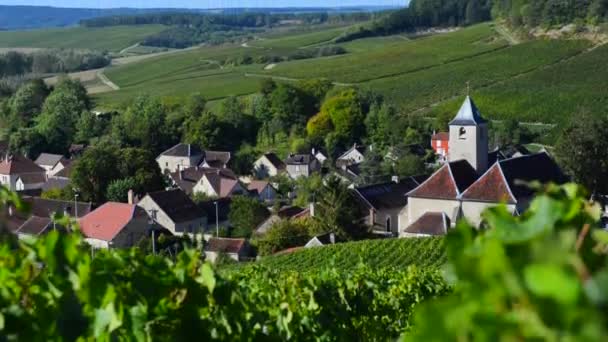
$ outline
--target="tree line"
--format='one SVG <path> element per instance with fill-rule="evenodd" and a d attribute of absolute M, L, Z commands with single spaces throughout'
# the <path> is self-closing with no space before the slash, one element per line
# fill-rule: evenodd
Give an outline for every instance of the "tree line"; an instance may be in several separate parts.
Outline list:
<path fill-rule="evenodd" d="M 64 73 L 100 68 L 110 64 L 111 60 L 107 53 L 84 50 L 56 49 L 50 50 L 42 50 L 31 53 L 23 53 L 15 51 L 11 51 L 0 55 L 0 77 L 21 75 L 31 73 L 35 74 Z"/>
<path fill-rule="evenodd" d="M 525 26 L 529 27 L 562 25 L 576 22 L 596 24 L 608 20 L 608 0 L 412 0 L 407 8 L 392 12 L 380 19 L 367 26 L 362 26 L 344 34 L 336 39 L 338 43 L 366 37 L 388 35 L 403 32 L 410 32 L 435 27 L 446 27 L 465 26 L 494 19 L 504 19 L 514 26 Z"/>

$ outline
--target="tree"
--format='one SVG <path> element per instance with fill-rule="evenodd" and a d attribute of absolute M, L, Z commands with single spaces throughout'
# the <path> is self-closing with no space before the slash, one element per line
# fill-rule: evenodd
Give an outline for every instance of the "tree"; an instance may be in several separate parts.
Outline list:
<path fill-rule="evenodd" d="M 361 214 L 354 198 L 345 184 L 338 178 L 334 176 L 329 176 L 325 181 L 322 189 L 319 194 L 315 212 L 315 219 L 324 232 L 333 232 L 339 237 L 345 240 L 354 240 L 359 239 L 367 235 L 368 231 L 360 222 Z"/>
<path fill-rule="evenodd" d="M 323 188 L 323 179 L 321 175 L 316 173 L 306 177 L 301 177 L 295 180 L 295 189 L 297 196 L 295 200 L 294 199 L 294 204 L 301 207 L 307 207 L 311 202 L 315 202 Z"/>
<path fill-rule="evenodd" d="M 365 128 L 364 124 L 365 116 L 362 109 L 362 104 L 356 90 L 352 89 L 348 89 L 343 91 L 332 97 L 326 100 L 322 106 L 321 111 L 325 115 L 329 116 L 334 127 L 334 131 L 342 146 L 348 146 L 361 139 L 364 133 Z"/>
<path fill-rule="evenodd" d="M 371 184 L 380 183 L 387 180 L 391 176 L 390 171 L 390 164 L 388 169 L 386 166 L 385 159 L 383 155 L 379 152 L 377 148 L 373 148 L 367 150 L 364 161 L 360 164 L 362 182 L 365 184 Z"/>
<path fill-rule="evenodd" d="M 118 162 L 116 166 L 119 171 L 122 178 L 132 178 L 135 183 L 133 190 L 138 194 L 143 195 L 148 192 L 163 190 L 165 187 L 165 182 L 160 168 L 155 159 L 155 155 L 150 151 L 139 148 L 124 148 L 119 150 L 117 154 Z"/>
<path fill-rule="evenodd" d="M 302 246 L 308 242 L 312 237 L 310 233 L 309 228 L 316 223 L 309 219 L 310 220 L 281 220 L 271 226 L 271 227 L 262 237 L 257 240 L 258 253 L 263 256 L 270 255 L 289 248 Z"/>
<path fill-rule="evenodd" d="M 608 194 L 608 175 L 606 170 L 608 170 L 608 141 L 604 138 L 608 132 L 608 119 L 584 112 L 574 116 L 571 123 L 564 130 L 558 139 L 555 149 L 555 153 L 558 161 L 564 170 L 572 176 L 575 181 L 587 187 L 594 194 Z"/>
<path fill-rule="evenodd" d="M 288 129 L 293 125 L 297 125 L 304 127 L 308 118 L 308 113 L 306 113 L 305 98 L 304 100 L 305 95 L 301 90 L 293 86 L 286 84 L 279 84 L 270 96 L 271 108 L 273 113 L 273 117 L 281 123 L 282 129 Z"/>
<path fill-rule="evenodd" d="M 409 152 L 405 152 L 399 156 L 397 161 L 394 166 L 394 175 L 403 178 L 413 176 L 417 176 L 422 175 L 426 173 L 426 166 L 423 158 L 419 156 Z"/>
<path fill-rule="evenodd" d="M 312 141 L 318 144 L 319 142 L 323 141 L 324 137 L 332 131 L 333 131 L 333 125 L 329 116 L 327 112 L 321 112 L 311 118 L 308 122 L 306 128 L 308 136 Z"/>
<path fill-rule="evenodd" d="M 257 154 L 255 150 L 251 145 L 245 144 L 234 154 L 230 161 L 230 168 L 237 174 L 242 175 L 246 175 L 251 174 L 253 169 L 253 165 L 257 158 Z"/>
<path fill-rule="evenodd" d="M 365 119 L 365 125 L 368 139 L 370 144 L 372 144 L 375 148 L 383 150 L 387 147 L 397 142 L 393 140 L 392 128 L 395 123 L 396 111 L 394 107 L 385 103 L 381 104 L 375 103 L 371 106 L 370 110 Z"/>
<path fill-rule="evenodd" d="M 33 118 L 39 114 L 46 98 L 49 94 L 49 90 L 45 83 L 41 80 L 34 80 L 20 87 L 10 99 L 11 122 L 11 126 L 14 129 L 18 127 L 27 127 Z"/>
<path fill-rule="evenodd" d="M 106 192 L 106 199 L 109 201 L 119 202 L 126 203 L 128 200 L 128 192 L 133 189 L 137 187 L 136 181 L 132 178 L 125 178 L 111 181 L 108 186 Z"/>
<path fill-rule="evenodd" d="M 257 199 L 243 196 L 236 196 L 232 198 L 228 218 L 234 229 L 231 235 L 234 237 L 250 237 L 255 228 L 268 217 L 268 211 L 264 205 L 259 201 Z"/>
<path fill-rule="evenodd" d="M 80 194 L 82 200 L 98 203 L 103 203 L 106 198 L 106 193 L 108 185 L 114 180 L 121 178 L 120 172 L 117 167 L 119 160 L 116 152 L 116 148 L 111 146 L 96 146 L 86 150 L 82 156 L 74 162 L 71 178 L 71 182 Z"/>
<path fill-rule="evenodd" d="M 83 112 L 77 122 L 75 126 L 76 132 L 74 138 L 74 143 L 79 143 L 88 144 L 93 138 L 101 136 L 103 133 L 105 128 L 103 123 L 94 113 L 90 112 Z"/>

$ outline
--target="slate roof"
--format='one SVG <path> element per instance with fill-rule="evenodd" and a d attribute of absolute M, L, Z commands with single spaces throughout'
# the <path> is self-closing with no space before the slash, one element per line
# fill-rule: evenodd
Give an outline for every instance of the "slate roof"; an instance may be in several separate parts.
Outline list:
<path fill-rule="evenodd" d="M 41 235 L 47 231 L 52 224 L 52 220 L 48 217 L 44 217 L 32 216 L 22 225 L 19 228 L 16 233 L 36 236 Z"/>
<path fill-rule="evenodd" d="M 218 151 L 204 151 L 204 162 L 208 162 L 206 163 L 211 167 L 222 167 L 226 165 L 227 165 L 231 158 L 231 154 L 230 152 Z"/>
<path fill-rule="evenodd" d="M 390 182 L 355 188 L 354 191 L 366 206 L 378 210 L 398 208 L 407 205 L 407 198 L 406 194 L 419 186 L 418 181 L 412 177 L 408 177 L 398 182 Z"/>
<path fill-rule="evenodd" d="M 475 126 L 486 123 L 486 120 L 482 118 L 481 114 L 474 102 L 468 95 L 456 116 L 449 124 L 450 126 L 454 125 L 459 126 Z"/>
<path fill-rule="evenodd" d="M 233 171 L 229 169 L 221 168 L 190 167 L 179 171 L 173 172 L 169 174 L 174 183 L 187 194 L 191 194 L 193 188 L 201 179 L 205 174 L 216 174 L 219 172 L 223 179 L 224 178 L 232 179 L 236 180 L 237 178 Z"/>
<path fill-rule="evenodd" d="M 179 223 L 186 222 L 201 218 L 206 216 L 206 213 L 198 206 L 180 189 L 176 189 L 172 190 L 162 191 L 148 193 L 147 196 L 158 205 L 163 212 L 175 223 Z"/>
<path fill-rule="evenodd" d="M 524 184 L 519 183 L 537 181 L 541 183 L 547 183 L 551 182 L 559 184 L 565 183 L 569 180 L 563 173 L 559 167 L 547 153 L 542 152 L 535 154 L 513 158 L 500 161 L 493 166 L 476 182 L 466 191 L 462 195 L 463 200 L 490 202 L 494 203 L 501 202 L 505 202 L 513 204 L 517 203 L 521 200 L 533 197 L 534 191 Z"/>
<path fill-rule="evenodd" d="M 40 166 L 48 166 L 52 167 L 56 165 L 58 163 L 64 158 L 62 155 L 45 153 L 41 153 L 36 160 L 35 163 Z"/>
<path fill-rule="evenodd" d="M 65 212 L 74 218 L 76 215 L 76 210 L 74 210 L 74 201 L 69 201 L 46 199 L 35 197 L 27 197 L 22 200 L 30 205 L 30 214 L 35 216 L 48 217 L 53 213 L 61 213 Z M 83 217 L 92 211 L 92 204 L 87 202 L 76 202 L 78 217 Z"/>
<path fill-rule="evenodd" d="M 222 238 L 218 238 L 212 237 L 207 243 L 205 247 L 205 251 L 212 252 L 237 254 L 245 247 L 246 243 L 246 239 Z"/>
<path fill-rule="evenodd" d="M 284 162 L 274 153 L 266 153 L 264 155 L 269 162 L 278 170 L 284 170 L 286 166 Z"/>
<path fill-rule="evenodd" d="M 405 229 L 405 233 L 435 236 L 445 235 L 448 231 L 451 223 L 449 217 L 445 213 L 433 212 L 428 212 L 423 215 L 417 220 Z"/>
<path fill-rule="evenodd" d="M 45 173 L 46 171 L 35 163 L 29 159 L 21 155 L 11 155 L 7 156 L 3 156 L 0 162 L 0 174 L 9 175 L 15 175 L 23 173 Z"/>
<path fill-rule="evenodd" d="M 287 159 L 285 163 L 285 164 L 290 165 L 309 165 L 314 158 L 314 157 L 308 154 L 291 154 Z"/>
<path fill-rule="evenodd" d="M 422 184 L 415 189 L 408 193 L 408 197 L 454 200 L 472 184 L 476 181 L 478 177 L 476 172 L 470 164 L 466 160 L 461 160 L 445 164 Z"/>
<path fill-rule="evenodd" d="M 203 152 L 199 147 L 195 146 L 196 145 L 180 143 L 161 153 L 162 156 L 184 157 L 203 156 Z"/>
<path fill-rule="evenodd" d="M 115 202 L 108 202 L 80 219 L 80 226 L 84 236 L 90 238 L 106 241 L 112 241 L 135 217 L 147 216 L 145 210 L 135 205 Z"/>
<path fill-rule="evenodd" d="M 44 183 L 46 182 L 46 175 L 42 173 L 26 173 L 19 175 L 18 179 L 22 179 L 20 180 L 24 183 L 22 184 L 28 185 Z"/>

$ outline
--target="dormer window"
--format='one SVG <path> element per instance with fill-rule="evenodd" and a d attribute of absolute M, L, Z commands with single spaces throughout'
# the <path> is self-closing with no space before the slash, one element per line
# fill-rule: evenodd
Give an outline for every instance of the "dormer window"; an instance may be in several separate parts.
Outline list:
<path fill-rule="evenodd" d="M 465 128 L 464 127 L 460 127 L 459 131 L 458 136 L 460 140 L 466 140 L 467 136 L 466 138 L 466 133 L 467 133 Z"/>

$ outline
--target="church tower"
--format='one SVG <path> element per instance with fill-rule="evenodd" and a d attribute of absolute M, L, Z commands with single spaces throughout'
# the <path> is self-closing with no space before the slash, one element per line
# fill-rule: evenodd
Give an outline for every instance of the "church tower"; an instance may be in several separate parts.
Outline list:
<path fill-rule="evenodd" d="M 486 171 L 488 167 L 488 130 L 487 123 L 482 117 L 477 107 L 471 98 L 468 95 L 455 118 L 449 124 L 449 162 L 466 159 L 474 169 L 480 174 Z"/>

